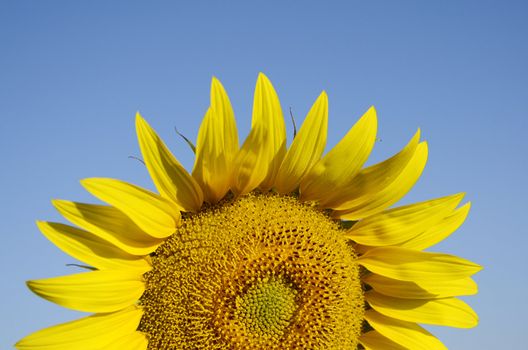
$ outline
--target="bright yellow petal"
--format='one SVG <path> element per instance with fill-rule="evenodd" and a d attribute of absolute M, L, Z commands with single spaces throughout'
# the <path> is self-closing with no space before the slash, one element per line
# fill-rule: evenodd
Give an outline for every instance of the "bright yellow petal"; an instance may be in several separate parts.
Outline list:
<path fill-rule="evenodd" d="M 203 200 L 203 196 L 201 188 L 192 177 L 175 158 L 161 139 L 145 120 L 138 113 L 136 116 L 136 128 L 138 140 L 143 157 L 151 177 L 158 190 L 162 196 L 172 201 L 185 210 L 195 212 L 200 210 Z"/>
<path fill-rule="evenodd" d="M 78 226 L 92 233 L 96 236 L 115 245 L 124 251 L 134 255 L 147 255 L 155 250 L 163 241 L 155 238 L 142 231 L 130 218 L 117 209 L 107 206 L 79 203 L 61 200 L 54 200 L 52 203 L 61 214 L 68 220 Z"/>
<path fill-rule="evenodd" d="M 469 277 L 455 280 L 435 281 L 422 281 L 418 282 L 412 281 L 403 281 L 381 276 L 376 274 L 370 274 L 362 278 L 363 282 L 369 285 L 376 291 L 382 294 L 395 297 L 409 299 L 425 299 L 442 298 L 467 295 L 472 295 L 478 293 L 478 285 Z"/>
<path fill-rule="evenodd" d="M 349 238 L 360 244 L 372 246 L 378 246 L 397 245 L 414 238 L 423 232 L 431 228 L 437 224 L 455 209 L 462 199 L 465 194 L 454 195 L 391 209 L 368 217 L 353 225 L 351 229 L 346 232 L 345 237 Z"/>
<path fill-rule="evenodd" d="M 124 308 L 133 304 L 140 298 L 144 291 L 145 287 L 141 273 L 137 271 L 109 270 L 102 270 L 37 280 L 28 281 L 27 284 L 32 291 L 41 297 L 64 307 L 80 311 L 101 313 L 106 312 L 113 312 Z"/>
<path fill-rule="evenodd" d="M 210 203 L 216 203 L 226 194 L 229 189 L 233 164 L 233 160 L 238 150 L 238 138 L 234 114 L 228 97 L 221 83 L 214 77 L 211 84 L 211 106 L 208 110 L 202 122 L 198 135 L 196 149 L 196 155 L 194 167 L 192 174 L 193 178 L 198 182 L 203 190 L 205 200 Z"/>
<path fill-rule="evenodd" d="M 135 306 L 132 306 L 123 310 L 114 313 L 104 314 L 97 314 L 77 320 L 65 323 L 40 330 L 27 336 L 16 344 L 15 347 L 20 350 L 103 350 L 109 344 L 123 337 L 134 333 L 140 322 L 143 313 L 141 309 Z"/>
<path fill-rule="evenodd" d="M 82 180 L 81 184 L 94 196 L 118 209 L 128 216 L 144 231 L 153 237 L 158 238 L 164 238 L 174 233 L 180 219 L 180 212 L 166 200 L 159 196 L 151 192 L 139 187 L 119 180 L 103 178 L 91 178 Z"/>
<path fill-rule="evenodd" d="M 367 350 L 411 350 L 396 343 L 385 337 L 376 331 L 370 331 L 361 335 L 359 341 L 363 346 Z"/>
<path fill-rule="evenodd" d="M 131 350 L 147 350 L 148 344 L 148 340 L 146 334 L 141 332 L 133 332 L 109 344 L 105 348 L 105 350 L 124 350 L 122 349 Z"/>
<path fill-rule="evenodd" d="M 354 200 L 342 205 L 341 210 L 335 212 L 332 216 L 345 220 L 357 220 L 377 213 L 389 207 L 401 199 L 414 185 L 420 176 L 424 168 L 427 161 L 428 151 L 427 143 L 423 142 L 418 144 L 410 160 L 405 165 L 403 169 L 389 182 L 382 181 L 382 177 L 385 176 L 383 163 L 371 167 L 372 169 L 369 174 L 366 172 L 369 168 L 365 168 L 365 173 L 356 175 L 357 185 L 361 192 L 357 197 L 350 197 Z M 369 185 L 364 185 L 372 181 Z M 354 183 L 349 186 L 354 186 Z"/>
<path fill-rule="evenodd" d="M 66 225 L 58 223 L 38 221 L 37 224 L 40 230 L 49 240 L 66 253 L 82 262 L 101 270 L 115 269 L 128 270 L 137 270 L 141 273 L 149 271 L 152 267 L 147 258 L 132 255 L 103 240 L 90 232 L 85 231 Z"/>
<path fill-rule="evenodd" d="M 211 85 L 210 102 L 211 107 L 218 113 L 221 115 L 221 120 L 223 120 L 224 140 L 224 147 L 227 157 L 233 159 L 239 147 L 238 138 L 238 134 L 234 114 L 228 95 L 219 80 L 213 77 Z"/>
<path fill-rule="evenodd" d="M 380 192 L 397 179 L 400 174 L 408 165 L 415 153 L 420 140 L 420 130 L 418 130 L 405 147 L 399 152 L 383 162 L 373 165 L 361 170 L 354 178 L 348 187 L 344 188 L 332 202 L 327 204 L 335 210 L 345 210 L 349 208 L 360 208 L 369 203 L 373 196 Z"/>
<path fill-rule="evenodd" d="M 377 332 L 407 349 L 420 350 L 447 350 L 447 348 L 433 335 L 415 323 L 399 320 L 385 316 L 371 309 L 365 312 L 365 318 L 369 323 Z"/>
<path fill-rule="evenodd" d="M 445 254 L 417 251 L 409 249 L 396 247 L 381 247 L 370 250 L 359 258 L 358 262 L 367 269 L 377 274 L 394 279 L 406 281 L 411 281 L 419 283 L 423 281 L 428 282 L 463 279 L 470 276 L 481 270 L 480 266 L 470 261 L 456 256 Z"/>
<path fill-rule="evenodd" d="M 269 80 L 264 74 L 260 73 L 258 77 L 254 97 L 252 124 L 252 129 L 259 127 L 265 130 L 265 142 L 261 151 L 264 155 L 264 159 L 268 165 L 267 175 L 258 186 L 264 191 L 269 190 L 273 185 L 281 164 L 286 153 L 286 130 L 282 110 L 277 93 Z"/>
<path fill-rule="evenodd" d="M 234 161 L 234 167 L 232 177 L 232 189 L 236 195 L 243 195 L 258 187 L 265 191 L 270 189 L 273 185 L 280 166 L 286 152 L 286 135 L 285 126 L 279 99 L 271 83 L 266 76 L 260 72 L 257 82 L 254 97 L 252 128 L 250 133 L 241 148 Z"/>
<path fill-rule="evenodd" d="M 474 311 L 464 302 L 455 298 L 450 298 L 427 300 L 423 300 L 403 299 L 385 296 L 376 292 L 370 291 L 365 294 L 366 300 L 373 309 L 386 316 L 405 321 L 412 322 L 445 326 L 460 328 L 470 328 L 475 327 L 478 323 L 478 317 Z"/>
<path fill-rule="evenodd" d="M 323 204 L 331 201 L 338 195 L 340 191 L 348 187 L 352 180 L 360 170 L 370 154 L 375 141 L 377 126 L 377 121 L 375 109 L 371 107 L 349 131 L 341 141 L 320 160 L 311 169 L 302 180 L 300 188 L 301 195 L 301 199 L 305 201 L 318 201 Z"/>
<path fill-rule="evenodd" d="M 440 242 L 449 236 L 461 226 L 465 220 L 470 210 L 470 204 L 469 202 L 458 209 L 445 218 L 436 225 L 410 240 L 400 244 L 398 246 L 418 250 L 422 250 L 430 247 Z"/>
<path fill-rule="evenodd" d="M 265 142 L 264 134 L 261 128 L 252 129 L 235 158 L 231 182 L 231 188 L 236 196 L 241 196 L 250 192 L 257 187 L 263 180 L 267 173 L 267 165 L 263 158 L 263 154 L 259 150 Z"/>
<path fill-rule="evenodd" d="M 325 147 L 326 143 L 328 124 L 328 99 L 326 93 L 323 91 L 310 110 L 302 126 L 293 141 L 282 163 L 275 182 L 275 187 L 279 193 L 284 194 L 292 192 L 298 188 L 302 178 L 313 166 L 320 159 Z"/>

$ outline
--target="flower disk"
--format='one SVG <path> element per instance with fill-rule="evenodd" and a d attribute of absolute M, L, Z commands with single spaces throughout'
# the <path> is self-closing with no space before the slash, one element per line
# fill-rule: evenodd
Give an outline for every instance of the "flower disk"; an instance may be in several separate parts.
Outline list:
<path fill-rule="evenodd" d="M 323 212 L 292 197 L 273 194 L 252 194 L 233 200 L 226 200 L 183 218 L 181 227 L 152 256 L 153 269 L 146 274 L 146 290 L 140 301 L 145 311 L 138 329 L 150 335 L 148 349 L 356 349 L 364 316 L 364 301 L 356 255 L 344 238 L 343 231 L 336 220 L 332 220 Z"/>

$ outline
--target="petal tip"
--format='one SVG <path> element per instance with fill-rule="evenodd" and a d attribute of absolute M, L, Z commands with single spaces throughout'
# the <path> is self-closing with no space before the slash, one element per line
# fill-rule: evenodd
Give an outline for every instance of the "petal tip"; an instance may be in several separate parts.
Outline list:
<path fill-rule="evenodd" d="M 35 281 L 33 280 L 27 280 L 25 283 L 28 289 L 30 289 L 33 293 L 37 294 L 34 288 L 35 288 Z"/>
<path fill-rule="evenodd" d="M 136 131 L 138 134 L 144 129 L 149 127 L 149 125 L 139 112 L 137 112 L 136 115 L 135 121 Z"/>
<path fill-rule="evenodd" d="M 461 201 L 462 201 L 466 194 L 465 192 L 460 192 L 444 197 L 446 200 L 456 202 L 457 207 L 458 205 Z"/>
<path fill-rule="evenodd" d="M 418 142 L 421 136 L 421 128 L 417 128 L 417 130 L 414 135 L 413 138 L 414 140 L 415 138 Z"/>
<path fill-rule="evenodd" d="M 210 89 L 211 100 L 211 104 L 213 104 L 214 99 L 213 98 L 219 91 L 223 90 L 223 86 L 220 81 L 216 76 L 212 76 L 211 80 Z"/>
<path fill-rule="evenodd" d="M 476 274 L 477 273 L 483 270 L 485 268 L 481 265 L 476 263 L 474 263 L 477 270 Z"/>
<path fill-rule="evenodd" d="M 418 144 L 419 149 L 420 148 L 421 148 L 425 155 L 426 158 L 428 155 L 428 143 L 427 141 L 423 141 Z"/>
<path fill-rule="evenodd" d="M 51 202 L 52 206 L 59 210 L 60 210 L 60 208 L 64 207 L 65 203 L 69 202 L 67 200 L 59 199 L 52 199 Z"/>
<path fill-rule="evenodd" d="M 361 120 L 359 121 L 364 120 L 364 122 L 370 124 L 375 127 L 377 128 L 377 122 L 378 124 L 377 117 L 377 112 L 374 106 L 370 106 L 366 113 L 359 119 Z"/>
<path fill-rule="evenodd" d="M 96 185 L 100 184 L 104 184 L 110 181 L 117 181 L 117 180 L 109 178 L 99 177 L 89 177 L 91 178 L 86 178 L 79 180 L 80 183 L 83 187 L 87 189 Z"/>
<path fill-rule="evenodd" d="M 259 73 L 257 79 L 257 83 L 264 83 L 271 84 L 270 80 L 269 79 L 264 73 L 260 72 Z"/>
<path fill-rule="evenodd" d="M 325 90 L 323 90 L 320 94 L 316 101 L 316 103 L 321 103 L 326 110 L 328 107 L 328 96 Z"/>
<path fill-rule="evenodd" d="M 46 227 L 49 226 L 49 222 L 41 220 L 36 220 L 35 223 L 40 232 L 41 231 L 45 236 Z"/>
<path fill-rule="evenodd" d="M 97 180 L 97 178 L 87 178 L 79 180 L 80 185 L 86 189 L 89 189 Z"/>

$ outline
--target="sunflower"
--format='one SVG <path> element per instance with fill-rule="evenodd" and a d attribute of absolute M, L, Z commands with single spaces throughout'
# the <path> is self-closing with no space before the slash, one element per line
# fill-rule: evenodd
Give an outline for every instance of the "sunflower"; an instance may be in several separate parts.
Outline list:
<path fill-rule="evenodd" d="M 52 222 L 38 222 L 38 227 L 47 238 L 66 253 L 84 263 L 90 271 L 27 282 L 30 289 L 39 296 L 67 308 L 94 314 L 35 332 L 16 343 L 18 350 L 125 349 L 137 350 L 178 349 L 446 349 L 440 341 L 418 324 L 471 328 L 479 322 L 475 312 L 457 296 L 476 294 L 477 286 L 471 278 L 482 267 L 453 255 L 423 251 L 449 236 L 464 222 L 471 204 L 460 205 L 464 194 L 455 194 L 401 207 L 391 207 L 409 191 L 421 174 L 427 159 L 427 143 L 421 142 L 419 129 L 400 152 L 380 163 L 363 168 L 376 140 L 377 119 L 374 107 L 369 109 L 334 148 L 323 156 L 327 135 L 328 103 L 325 91 L 317 98 L 288 149 L 286 142 L 286 129 L 278 97 L 269 80 L 261 73 L 256 83 L 251 131 L 240 147 L 231 103 L 221 83 L 214 77 L 211 86 L 211 101 L 198 133 L 192 175 L 185 170 L 139 113 L 135 121 L 142 157 L 158 193 L 115 179 L 91 178 L 80 181 L 87 191 L 108 205 L 87 204 L 62 200 L 52 201 L 56 209 L 75 226 Z"/>

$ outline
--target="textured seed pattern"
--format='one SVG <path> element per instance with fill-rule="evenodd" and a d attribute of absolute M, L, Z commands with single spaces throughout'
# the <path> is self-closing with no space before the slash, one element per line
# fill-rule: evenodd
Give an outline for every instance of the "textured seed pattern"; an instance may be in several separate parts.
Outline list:
<path fill-rule="evenodd" d="M 145 274 L 147 289 L 140 301 L 145 311 L 138 330 L 148 333 L 149 350 L 160 349 L 245 349 L 249 350 L 284 349 L 356 349 L 364 312 L 364 301 L 354 249 L 341 237 L 343 232 L 337 221 L 331 219 L 323 212 L 309 205 L 301 203 L 294 197 L 269 194 L 251 194 L 241 198 L 227 200 L 184 218 L 182 227 L 152 254 L 153 270 Z"/>

